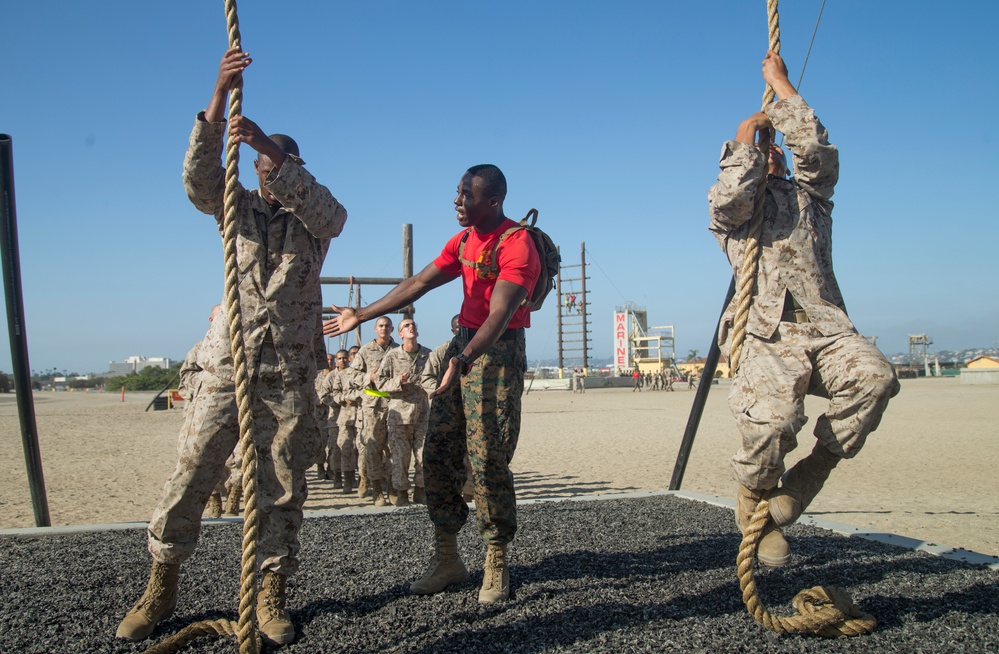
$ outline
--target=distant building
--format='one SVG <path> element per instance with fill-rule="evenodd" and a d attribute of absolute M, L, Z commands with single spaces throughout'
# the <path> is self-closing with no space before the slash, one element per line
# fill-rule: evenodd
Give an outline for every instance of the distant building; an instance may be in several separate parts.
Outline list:
<path fill-rule="evenodd" d="M 679 362 L 676 364 L 681 373 L 685 375 L 692 373 L 699 377 L 704 369 L 706 362 L 706 358 L 698 358 L 687 361 Z M 720 353 L 718 362 L 716 366 L 716 374 L 726 378 L 730 377 L 730 371 L 728 358 Z"/>
<path fill-rule="evenodd" d="M 974 358 L 968 361 L 965 367 L 961 369 L 960 376 L 960 380 L 962 384 L 999 384 L 999 359 L 991 356 L 983 355 Z"/>
<path fill-rule="evenodd" d="M 109 362 L 109 376 L 122 376 L 134 373 L 138 373 L 148 367 L 157 367 L 165 369 L 169 369 L 173 363 L 169 358 L 160 358 L 158 357 L 148 358 L 136 356 L 130 356 L 125 361 L 117 362 L 113 361 Z"/>
<path fill-rule="evenodd" d="M 999 369 L 999 359 L 990 356 L 986 356 L 979 356 L 972 359 L 967 362 L 966 367 L 970 369 Z"/>

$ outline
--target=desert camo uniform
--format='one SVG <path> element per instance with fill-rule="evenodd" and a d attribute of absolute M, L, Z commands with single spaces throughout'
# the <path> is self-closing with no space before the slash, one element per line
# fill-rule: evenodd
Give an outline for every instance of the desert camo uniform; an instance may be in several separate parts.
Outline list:
<path fill-rule="evenodd" d="M 848 315 L 832 267 L 831 198 L 839 169 L 837 149 L 828 142 L 828 133 L 799 94 L 769 105 L 765 110 L 775 129 L 785 134 L 787 148 L 793 153 L 795 177 L 788 179 L 770 176 L 767 182 L 756 294 L 751 305 L 745 343 L 729 401 L 742 435 L 742 447 L 732 460 L 736 479 L 748 489 L 773 489 L 784 471 L 784 456 L 797 446 L 797 434 L 806 421 L 803 400 L 806 393 L 829 398 L 827 409 L 815 422 L 814 435 L 820 444 L 840 458 L 854 457 L 879 422 L 890 397 L 899 391 L 894 369 L 877 348 L 858 334 Z M 726 254 L 737 277 L 741 271 L 756 191 L 767 172 L 767 156 L 753 145 L 730 140 L 723 145 L 718 182 L 709 190 L 710 228 Z M 726 355 L 735 309 L 734 299 L 722 317 L 718 341 Z"/>
<path fill-rule="evenodd" d="M 289 576 L 297 570 L 302 509 L 307 493 L 304 471 L 314 462 L 320 439 L 314 409 L 318 353 L 315 349 L 321 333 L 321 298 L 319 274 L 332 238 L 340 234 L 347 216 L 339 202 L 303 168 L 302 160 L 289 154 L 281 167 L 272 171 L 264 183 L 282 205 L 272 209 L 256 191 L 238 187 L 237 242 L 238 288 L 256 445 L 258 452 L 258 494 L 260 525 L 257 556 L 262 570 Z M 238 439 L 238 432 L 230 429 L 206 430 L 202 427 L 184 448 L 148 528 L 149 551 L 159 563 L 180 564 L 193 553 L 197 542 L 201 511 Z M 226 123 L 207 123 L 202 112 L 195 122 L 184 166 L 184 185 L 190 199 L 198 210 L 215 216 L 221 233 L 223 226 L 224 169 L 220 165 Z M 234 394 L 232 356 L 220 358 L 210 370 L 206 365 L 200 383 L 211 406 L 193 407 L 195 421 L 204 413 L 217 416 L 220 425 L 235 420 L 236 408 L 230 394 Z"/>
<path fill-rule="evenodd" d="M 393 488 L 398 491 L 410 490 L 409 471 L 411 461 L 414 466 L 413 486 L 424 488 L 423 452 L 428 422 L 429 401 L 420 380 L 432 350 L 420 345 L 416 352 L 409 353 L 402 347 L 394 348 L 383 357 L 376 375 L 376 386 L 378 390 L 389 393 L 387 412 L 387 436 L 391 459 Z M 408 379 L 404 384 L 400 376 L 408 372 Z"/>
<path fill-rule="evenodd" d="M 357 455 L 365 459 L 364 471 L 370 481 L 390 481 L 391 471 L 387 439 L 387 399 L 364 391 L 369 390 L 377 390 L 370 380 L 371 373 L 377 370 L 383 357 L 391 350 L 398 347 L 398 343 L 392 340 L 384 347 L 380 346 L 375 339 L 360 347 L 350 367 L 355 376 L 354 381 L 355 387 L 362 390 L 361 410 L 363 426 L 360 435 L 361 447 Z"/>

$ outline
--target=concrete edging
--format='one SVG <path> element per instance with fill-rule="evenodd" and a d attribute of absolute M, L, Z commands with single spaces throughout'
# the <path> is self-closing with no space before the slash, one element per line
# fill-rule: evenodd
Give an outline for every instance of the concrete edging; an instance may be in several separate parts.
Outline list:
<path fill-rule="evenodd" d="M 846 537 L 870 540 L 922 552 L 943 558 L 982 566 L 999 571 L 999 557 L 984 554 L 885 532 L 871 532 L 848 524 L 827 520 L 805 513 L 800 519 L 801 523 L 830 531 Z M 537 498 L 517 501 L 520 506 L 548 502 L 574 501 L 578 502 L 644 498 L 671 495 L 720 507 L 734 510 L 734 500 L 698 492 L 680 490 L 609 494 L 594 494 Z M 67 536 L 86 533 L 135 529 L 146 529 L 147 522 L 124 522 L 119 523 L 46 527 L 0 529 L 0 537 L 44 537 Z M 356 515 L 369 515 L 393 512 L 397 507 L 380 508 L 371 507 L 314 511 L 305 511 L 305 519 Z M 243 517 L 203 518 L 203 524 L 218 524 L 241 523 Z"/>

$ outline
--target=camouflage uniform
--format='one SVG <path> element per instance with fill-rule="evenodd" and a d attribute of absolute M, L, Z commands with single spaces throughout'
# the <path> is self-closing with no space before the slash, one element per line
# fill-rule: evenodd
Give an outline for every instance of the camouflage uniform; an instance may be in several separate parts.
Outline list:
<path fill-rule="evenodd" d="M 767 183 L 756 294 L 750 308 L 747 334 L 737 375 L 728 399 L 742 435 L 742 447 L 732 460 L 738 483 L 754 491 L 775 488 L 784 470 L 784 456 L 797 446 L 797 434 L 806 421 L 803 400 L 806 393 L 830 399 L 827 411 L 817 419 L 814 435 L 833 455 L 850 459 L 861 449 L 868 434 L 876 428 L 889 400 L 899 388 L 892 366 L 879 351 L 858 333 L 848 316 L 833 270 L 831 252 L 831 198 L 838 175 L 838 151 L 829 143 L 826 130 L 800 96 L 795 95 L 770 105 L 765 110 L 776 129 L 784 133 L 787 145 L 794 155 L 794 179 L 768 178 Z M 755 146 L 730 140 L 723 146 L 718 181 L 709 192 L 710 226 L 737 276 L 741 271 L 756 191 L 767 172 L 767 157 Z M 734 299 L 722 317 L 718 340 L 725 353 L 737 303 Z"/>
<path fill-rule="evenodd" d="M 330 475 L 341 466 L 341 452 L 337 444 L 338 436 L 338 428 L 336 420 L 339 409 L 339 405 L 332 401 L 332 397 L 328 390 L 324 390 L 325 380 L 332 374 L 333 370 L 323 369 L 318 374 L 315 383 L 317 397 L 316 410 L 316 418 L 321 434 L 321 445 L 316 461 L 321 472 L 325 466 Z"/>
<path fill-rule="evenodd" d="M 446 362 L 444 358 L 451 343 L 447 341 L 439 345 L 432 350 L 423 369 L 420 381 L 422 387 L 428 395 L 437 389 L 442 379 L 446 366 Z M 471 498 L 473 493 L 471 467 L 467 451 L 464 455 L 465 481 L 461 490 L 463 498 Z M 433 400 L 429 400 L 429 407 L 433 406 Z"/>
<path fill-rule="evenodd" d="M 340 472 L 355 472 L 357 464 L 357 452 L 354 442 L 356 438 L 355 426 L 356 406 L 344 404 L 346 399 L 357 401 L 361 393 L 350 388 L 350 380 L 353 376 L 349 369 L 339 370 L 333 369 L 323 380 L 319 394 L 320 400 L 329 407 L 329 417 L 335 424 L 336 442 L 330 441 L 331 452 L 334 446 L 339 454 L 337 464 L 330 459 L 330 470 L 336 470 L 338 462 Z"/>
<path fill-rule="evenodd" d="M 383 357 L 377 372 L 375 385 L 379 391 L 390 393 L 387 412 L 387 438 L 391 456 L 393 488 L 400 491 L 409 490 L 409 468 L 412 457 L 414 465 L 414 486 L 424 487 L 423 452 L 428 423 L 429 404 L 426 393 L 421 384 L 422 374 L 431 352 L 427 347 L 419 346 L 417 351 L 411 353 L 398 346 Z M 405 373 L 409 373 L 408 382 L 402 383 L 400 377 Z"/>
<path fill-rule="evenodd" d="M 321 294 L 319 275 L 331 239 L 341 233 L 347 214 L 337 200 L 304 169 L 300 159 L 289 154 L 281 167 L 271 172 L 264 184 L 282 203 L 275 211 L 258 194 L 238 186 L 236 238 L 239 298 L 258 466 L 259 558 L 263 570 L 288 576 L 297 569 L 302 509 L 307 493 L 304 471 L 314 462 L 320 439 L 314 412 L 314 384 L 321 340 Z M 150 553 L 161 563 L 181 563 L 195 551 L 202 509 L 236 441 L 236 430 L 222 429 L 236 421 L 231 355 L 205 365 L 201 382 L 205 406 L 193 407 L 193 420 L 202 422 L 202 427 L 186 446 L 148 529 Z M 220 165 L 225 123 L 207 123 L 202 112 L 195 122 L 184 166 L 184 187 L 196 208 L 215 217 L 221 232 L 223 225 L 224 170 Z"/>
<path fill-rule="evenodd" d="M 375 396 L 365 392 L 362 396 L 361 412 L 363 416 L 363 425 L 361 435 L 361 446 L 358 456 L 363 456 L 365 460 L 365 472 L 370 481 L 379 481 L 391 475 L 391 469 L 386 456 L 388 451 L 387 436 L 387 399 Z M 350 367 L 355 376 L 354 383 L 356 388 L 376 390 L 370 381 L 370 374 L 378 369 L 382 359 L 390 350 L 399 346 L 393 339 L 384 349 L 374 339 L 360 348 Z"/>
<path fill-rule="evenodd" d="M 432 402 L 424 453 L 427 499 L 430 516 L 436 527 L 446 533 L 456 534 L 468 518 L 468 505 L 462 500 L 461 491 L 466 475 L 463 461 L 466 451 L 470 459 L 477 525 L 483 540 L 505 545 L 513 539 L 517 528 L 515 491 L 510 466 L 519 436 L 521 417 L 521 399 L 527 367 L 526 357 L 525 330 L 521 329 L 510 330 L 484 354 L 475 360 L 468 374 Z M 469 339 L 462 330 L 450 343 L 444 355 L 445 362 L 467 347 Z"/>

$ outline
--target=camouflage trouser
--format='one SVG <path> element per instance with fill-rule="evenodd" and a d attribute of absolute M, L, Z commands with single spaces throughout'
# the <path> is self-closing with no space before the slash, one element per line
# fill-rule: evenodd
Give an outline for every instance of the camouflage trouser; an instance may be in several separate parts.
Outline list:
<path fill-rule="evenodd" d="M 362 406 L 363 424 L 361 435 L 361 439 L 367 477 L 372 481 L 384 479 L 388 481 L 391 474 L 390 464 L 386 456 L 388 450 L 387 437 L 387 409 L 381 406 Z"/>
<path fill-rule="evenodd" d="M 336 437 L 335 434 L 331 435 L 331 423 L 332 425 L 332 430 L 336 431 L 336 425 L 327 419 L 328 411 L 326 406 L 317 404 L 316 413 L 316 424 L 319 431 L 319 435 L 320 443 L 314 463 L 325 467 L 328 457 L 331 461 L 334 457 L 334 453 Z M 330 469 L 332 470 L 332 463 Z"/>
<path fill-rule="evenodd" d="M 242 486 L 242 458 L 238 442 L 233 451 L 225 462 L 223 474 L 215 488 L 214 492 L 223 495 L 227 495 L 228 491 L 234 485 Z"/>
<path fill-rule="evenodd" d="M 367 464 L 363 441 L 363 431 L 364 427 L 363 416 L 363 411 L 358 410 L 356 420 L 355 418 L 354 431 L 355 436 L 354 440 L 355 450 L 357 454 L 357 470 L 359 476 L 366 477 Z"/>
<path fill-rule="evenodd" d="M 341 449 L 338 443 L 339 435 L 339 427 L 335 421 L 325 416 L 321 419 L 316 419 L 319 421 L 321 437 L 324 443 L 320 449 L 320 457 L 317 462 L 325 463 L 330 474 L 337 470 L 341 470 L 342 460 L 342 454 Z"/>
<path fill-rule="evenodd" d="M 775 335 L 768 341 L 747 333 L 740 365 L 729 396 L 729 403 L 742 435 L 742 446 L 733 459 L 735 477 L 739 483 L 753 490 L 774 489 L 785 469 L 784 457 L 797 446 L 797 434 L 807 421 L 804 411 L 804 398 L 807 393 L 829 399 L 828 407 L 815 423 L 814 435 L 830 452 L 842 458 L 852 458 L 863 446 L 868 434 L 876 429 L 890 398 L 897 394 L 899 386 L 893 367 L 876 347 L 855 332 L 824 337 L 809 323 L 781 322 Z"/>
<path fill-rule="evenodd" d="M 476 522 L 483 540 L 503 544 L 513 540 L 517 527 L 514 482 L 509 465 L 514 455 L 521 425 L 521 400 L 526 369 L 525 343 L 522 329 L 516 338 L 497 342 L 489 351 L 476 360 L 467 376 L 432 402 L 424 454 L 427 502 L 431 519 L 438 529 L 449 534 L 456 534 L 468 518 L 468 508 L 460 494 L 466 478 L 464 459 L 467 450 L 472 474 L 472 488 L 476 509 Z M 466 339 L 456 335 L 443 358 L 447 361 L 467 345 Z"/>
<path fill-rule="evenodd" d="M 413 484 L 418 487 L 425 487 L 423 454 L 428 423 L 425 421 L 415 424 L 388 425 L 388 443 L 391 454 L 392 474 L 392 483 L 394 488 L 398 490 L 409 490 L 410 486 L 409 477 L 409 468 L 412 460 L 414 467 L 414 477 Z"/>
<path fill-rule="evenodd" d="M 261 352 L 259 368 L 250 383 L 251 404 L 258 473 L 257 495 L 259 516 L 258 559 L 261 569 L 289 576 L 297 570 L 302 509 L 307 495 L 305 470 L 314 463 L 319 443 L 319 433 L 315 423 L 313 389 L 306 383 L 297 388 L 284 386 L 273 343 L 265 343 Z M 151 519 L 147 530 L 149 551 L 158 562 L 181 563 L 193 554 L 199 536 L 201 516 L 210 494 L 223 473 L 226 460 L 238 442 L 237 411 L 233 386 L 203 371 L 190 419 L 183 427 L 183 443 L 177 466 L 164 488 L 163 496 Z"/>
<path fill-rule="evenodd" d="M 340 453 L 339 463 L 341 472 L 353 472 L 357 469 L 358 461 L 358 454 L 355 446 L 356 436 L 356 431 L 354 425 L 337 425 L 338 432 L 336 438 L 336 444 L 337 448 Z"/>

